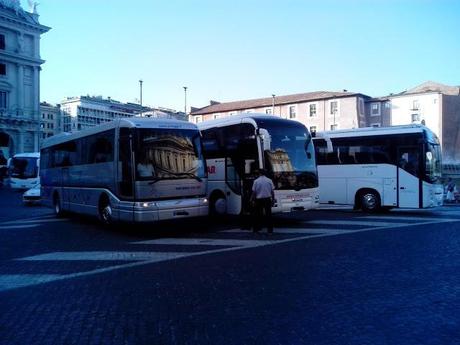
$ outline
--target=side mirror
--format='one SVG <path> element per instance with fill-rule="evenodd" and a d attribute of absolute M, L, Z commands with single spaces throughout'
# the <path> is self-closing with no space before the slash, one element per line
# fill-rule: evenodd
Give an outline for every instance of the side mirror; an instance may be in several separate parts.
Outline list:
<path fill-rule="evenodd" d="M 245 174 L 250 174 L 252 172 L 251 169 L 252 164 L 256 162 L 255 161 L 254 159 L 246 159 L 245 162 Z"/>
<path fill-rule="evenodd" d="M 262 146 L 264 151 L 270 151 L 271 149 L 271 137 L 269 133 L 266 129 L 262 128 L 260 128 L 259 131 L 259 135 L 262 140 Z"/>

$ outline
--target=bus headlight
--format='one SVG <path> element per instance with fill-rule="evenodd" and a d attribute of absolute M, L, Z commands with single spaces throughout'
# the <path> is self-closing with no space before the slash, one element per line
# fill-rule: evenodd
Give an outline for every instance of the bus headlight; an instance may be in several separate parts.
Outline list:
<path fill-rule="evenodd" d="M 146 208 L 151 207 L 155 207 L 156 205 L 156 203 L 154 202 L 141 202 L 137 204 L 140 207 Z"/>
<path fill-rule="evenodd" d="M 208 199 L 207 198 L 203 198 L 203 200 L 202 200 L 204 204 L 207 204 L 208 203 Z"/>

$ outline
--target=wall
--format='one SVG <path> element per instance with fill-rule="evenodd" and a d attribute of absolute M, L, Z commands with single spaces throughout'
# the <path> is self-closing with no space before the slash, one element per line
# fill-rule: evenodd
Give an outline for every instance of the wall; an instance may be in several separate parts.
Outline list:
<path fill-rule="evenodd" d="M 442 122 L 443 124 L 442 128 L 443 146 L 443 163 L 453 163 L 460 164 L 460 96 L 456 96 L 442 95 L 442 110 L 443 118 Z"/>

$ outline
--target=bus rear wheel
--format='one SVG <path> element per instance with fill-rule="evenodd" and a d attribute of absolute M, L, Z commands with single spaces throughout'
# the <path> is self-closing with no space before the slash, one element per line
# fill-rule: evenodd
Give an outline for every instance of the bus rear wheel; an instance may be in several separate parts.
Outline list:
<path fill-rule="evenodd" d="M 56 216 L 57 217 L 61 217 L 63 214 L 63 212 L 60 200 L 59 194 L 56 192 L 54 195 L 53 200 L 53 204 L 54 212 Z"/>
<path fill-rule="evenodd" d="M 112 224 L 113 222 L 113 211 L 108 197 L 107 196 L 103 196 L 100 201 L 99 204 L 99 218 L 102 223 L 107 226 Z"/>
<path fill-rule="evenodd" d="M 366 190 L 361 193 L 361 206 L 363 211 L 368 212 L 376 212 L 381 209 L 380 208 L 380 198 L 379 194 L 375 191 L 371 190 Z"/>

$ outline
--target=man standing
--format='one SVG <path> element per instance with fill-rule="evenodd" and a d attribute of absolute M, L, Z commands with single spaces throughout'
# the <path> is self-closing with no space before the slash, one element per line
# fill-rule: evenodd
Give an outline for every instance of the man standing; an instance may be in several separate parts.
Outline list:
<path fill-rule="evenodd" d="M 254 206 L 253 207 L 253 232 L 257 233 L 261 228 L 262 224 L 266 226 L 269 234 L 273 233 L 272 215 L 271 210 L 274 199 L 274 185 L 271 179 L 267 178 L 264 170 L 261 169 L 256 173 L 258 176 L 254 182 L 252 188 L 251 202 Z"/>

